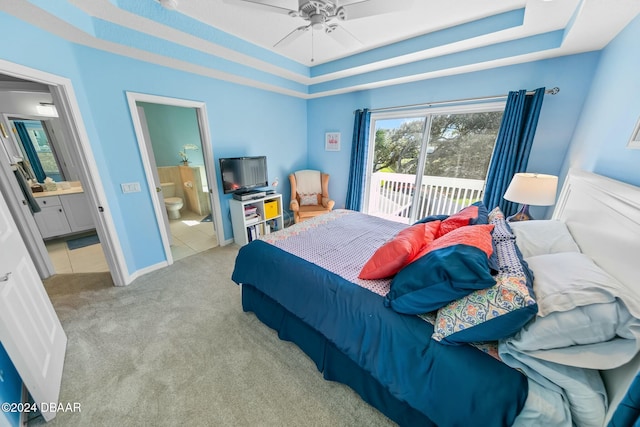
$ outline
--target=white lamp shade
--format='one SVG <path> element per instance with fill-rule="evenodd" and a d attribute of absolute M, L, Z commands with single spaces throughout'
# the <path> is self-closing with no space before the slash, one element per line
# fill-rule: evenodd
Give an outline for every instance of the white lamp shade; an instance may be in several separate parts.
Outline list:
<path fill-rule="evenodd" d="M 555 204 L 558 177 L 551 175 L 531 173 L 516 173 L 504 195 L 504 199 L 521 204 L 545 206 Z"/>

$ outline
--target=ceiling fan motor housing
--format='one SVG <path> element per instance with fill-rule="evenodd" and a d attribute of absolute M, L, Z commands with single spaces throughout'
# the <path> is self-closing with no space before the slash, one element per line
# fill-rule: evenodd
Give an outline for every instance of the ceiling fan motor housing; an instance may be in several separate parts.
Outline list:
<path fill-rule="evenodd" d="M 325 22 L 336 17 L 343 20 L 346 18 L 346 14 L 343 8 L 338 6 L 335 2 L 327 0 L 299 0 L 299 16 L 304 19 L 309 20 L 314 24 L 314 16 L 322 17 L 323 22 Z"/>
<path fill-rule="evenodd" d="M 309 23 L 296 28 L 275 44 L 274 47 L 283 47 L 290 44 L 304 33 L 310 30 L 323 30 L 339 43 L 346 46 L 358 46 L 362 43 L 337 23 L 331 23 L 332 20 L 337 19 L 344 22 L 348 17 L 346 8 L 353 7 L 354 2 L 341 7 L 341 0 L 298 0 L 299 9 L 297 11 L 284 9 L 282 7 L 272 6 L 277 9 L 281 14 L 284 10 L 290 17 L 303 19 Z M 360 10 L 360 15 L 365 16 L 372 13 L 371 10 L 366 11 Z M 368 5 L 370 0 L 359 0 L 355 4 L 365 3 Z M 239 0 L 257 4 L 259 0 Z M 261 0 L 260 5 L 267 5 L 267 1 Z M 391 0 L 376 0 L 384 2 Z"/>

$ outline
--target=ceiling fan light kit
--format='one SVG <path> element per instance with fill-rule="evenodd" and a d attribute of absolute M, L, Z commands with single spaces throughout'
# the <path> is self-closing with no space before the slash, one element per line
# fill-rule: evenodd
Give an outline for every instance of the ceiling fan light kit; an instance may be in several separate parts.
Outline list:
<path fill-rule="evenodd" d="M 178 0 L 159 0 L 159 3 L 165 8 L 171 10 L 176 10 L 178 6 Z"/>

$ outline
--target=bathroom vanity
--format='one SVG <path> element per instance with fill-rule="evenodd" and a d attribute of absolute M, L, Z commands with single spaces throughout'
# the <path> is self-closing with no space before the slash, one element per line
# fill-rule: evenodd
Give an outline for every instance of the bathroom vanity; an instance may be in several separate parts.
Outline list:
<path fill-rule="evenodd" d="M 93 229 L 95 228 L 86 196 L 81 186 L 72 186 L 68 189 L 65 189 L 35 193 L 33 195 L 41 209 L 41 211 L 34 214 L 35 221 L 44 239 L 72 234 Z"/>

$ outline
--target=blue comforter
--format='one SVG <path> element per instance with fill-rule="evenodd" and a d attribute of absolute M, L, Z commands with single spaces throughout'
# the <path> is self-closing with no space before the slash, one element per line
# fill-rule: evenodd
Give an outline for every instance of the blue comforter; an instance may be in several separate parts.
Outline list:
<path fill-rule="evenodd" d="M 329 339 L 335 346 L 373 376 L 397 398 L 423 413 L 439 426 L 510 426 L 525 403 L 528 388 L 525 376 L 477 349 L 467 345 L 457 346 L 442 345 L 432 340 L 433 326 L 416 316 L 399 314 L 384 306 L 382 297 L 314 264 L 262 241 L 254 241 L 240 249 L 232 277 L 235 282 L 251 284 Z"/>

